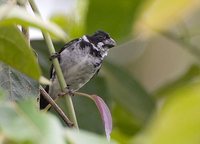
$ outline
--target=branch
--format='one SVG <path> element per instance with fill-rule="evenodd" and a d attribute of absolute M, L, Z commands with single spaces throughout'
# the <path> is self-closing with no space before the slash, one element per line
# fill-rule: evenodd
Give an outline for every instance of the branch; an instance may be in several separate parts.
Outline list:
<path fill-rule="evenodd" d="M 74 92 L 75 95 L 84 96 L 90 98 L 91 98 L 91 95 L 85 93 L 79 92 Z"/>
<path fill-rule="evenodd" d="M 44 87 L 40 86 L 40 92 L 43 96 L 51 105 L 54 109 L 61 117 L 63 120 L 67 125 L 67 126 L 72 127 L 75 125 L 69 120 L 65 114 L 61 109 L 54 101 L 43 88 Z"/>
<path fill-rule="evenodd" d="M 67 85 L 65 81 L 64 77 L 57 58 L 56 58 L 52 60 L 54 68 L 55 68 L 56 74 L 62 91 L 64 92 L 66 87 L 67 87 Z M 75 127 L 78 129 L 78 125 L 76 117 L 74 108 L 71 97 L 67 95 L 65 97 L 67 105 L 67 109 L 69 112 L 69 117 L 73 122 Z M 54 47 L 50 36 L 49 33 L 45 32 L 43 32 L 43 36 L 45 40 L 48 47 L 48 48 L 50 55 L 54 54 L 55 53 L 55 49 Z M 31 6 L 32 10 L 40 16 L 41 16 L 41 15 L 34 1 L 35 0 L 29 0 L 29 2 Z"/>
<path fill-rule="evenodd" d="M 23 25 L 21 29 L 22 31 L 22 32 L 24 35 L 29 45 L 30 45 L 30 41 L 29 32 L 29 28 L 24 26 Z M 22 7 L 25 8 L 26 8 L 25 5 L 26 5 L 26 1 L 18 1 L 17 4 Z"/>

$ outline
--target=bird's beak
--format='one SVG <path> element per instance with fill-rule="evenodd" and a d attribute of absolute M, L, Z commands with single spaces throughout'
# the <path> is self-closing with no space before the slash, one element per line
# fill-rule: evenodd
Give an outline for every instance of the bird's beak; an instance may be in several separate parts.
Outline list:
<path fill-rule="evenodd" d="M 106 39 L 106 43 L 105 46 L 109 48 L 111 48 L 115 46 L 116 46 L 116 42 L 111 38 L 107 40 Z"/>

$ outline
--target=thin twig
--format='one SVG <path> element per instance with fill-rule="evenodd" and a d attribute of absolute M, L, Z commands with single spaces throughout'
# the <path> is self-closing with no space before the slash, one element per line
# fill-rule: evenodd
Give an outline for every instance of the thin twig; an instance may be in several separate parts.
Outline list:
<path fill-rule="evenodd" d="M 74 92 L 74 95 L 84 96 L 90 98 L 91 98 L 91 95 L 85 93 L 79 92 Z"/>
<path fill-rule="evenodd" d="M 60 115 L 63 120 L 67 125 L 67 126 L 71 127 L 75 126 L 74 125 L 68 118 L 65 114 L 61 109 L 54 101 L 48 94 L 41 85 L 40 88 L 40 92 L 45 99 L 49 102 L 56 112 Z"/>
<path fill-rule="evenodd" d="M 24 35 L 29 45 L 30 45 L 30 41 L 29 32 L 29 28 L 24 26 L 23 25 L 21 29 L 22 31 L 22 32 Z M 18 0 L 17 4 L 22 7 L 25 8 L 26 8 L 25 5 L 26 5 L 26 1 L 21 1 L 19 2 Z"/>
<path fill-rule="evenodd" d="M 66 87 L 67 87 L 67 85 L 65 81 L 64 77 L 57 58 L 56 58 L 52 60 L 54 68 L 55 68 L 56 74 L 62 91 L 64 92 Z M 66 95 L 65 97 L 66 101 L 67 109 L 69 113 L 69 117 L 73 122 L 75 127 L 78 129 L 78 125 L 76 117 L 74 108 L 72 100 L 70 96 Z M 55 53 L 55 49 L 53 45 L 53 43 L 49 34 L 50 33 L 44 32 L 43 31 L 43 36 L 45 40 L 48 47 L 48 48 L 50 55 L 54 54 Z M 41 15 L 38 8 L 37 7 L 34 0 L 29 0 L 30 5 L 33 11 L 40 16 L 41 16 Z"/>

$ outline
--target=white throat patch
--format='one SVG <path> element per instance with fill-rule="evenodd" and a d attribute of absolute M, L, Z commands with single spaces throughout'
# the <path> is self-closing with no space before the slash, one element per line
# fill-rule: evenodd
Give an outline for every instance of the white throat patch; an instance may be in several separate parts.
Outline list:
<path fill-rule="evenodd" d="M 104 44 L 105 43 L 99 42 L 97 45 L 97 47 L 102 48 L 102 47 Z"/>

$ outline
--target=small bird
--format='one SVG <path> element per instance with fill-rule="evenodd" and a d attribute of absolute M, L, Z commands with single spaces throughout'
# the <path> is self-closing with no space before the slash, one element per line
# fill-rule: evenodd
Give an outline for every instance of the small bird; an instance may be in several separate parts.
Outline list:
<path fill-rule="evenodd" d="M 82 38 L 75 39 L 64 45 L 64 46 L 57 55 L 53 55 L 52 58 L 54 57 L 58 57 L 59 62 L 65 79 L 67 83 L 67 89 L 69 93 L 72 93 L 78 90 L 83 86 L 100 70 L 103 60 L 107 54 L 110 48 L 115 47 L 116 43 L 109 35 L 109 34 L 103 31 L 96 31 L 92 36 L 86 35 L 85 34 Z M 56 99 L 61 91 L 55 71 L 55 70 L 52 65 L 50 75 L 50 80 L 52 83 L 52 85 L 46 87 L 45 89 L 53 99 Z M 44 109 L 49 103 L 44 99 L 42 95 L 40 97 L 40 109 Z"/>

